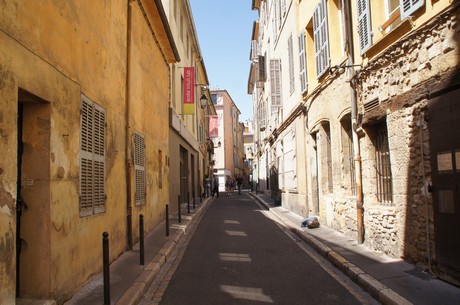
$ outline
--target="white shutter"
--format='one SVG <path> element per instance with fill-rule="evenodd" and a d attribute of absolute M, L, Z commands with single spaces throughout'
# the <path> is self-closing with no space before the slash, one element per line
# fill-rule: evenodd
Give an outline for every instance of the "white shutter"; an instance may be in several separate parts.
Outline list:
<path fill-rule="evenodd" d="M 289 70 L 289 74 L 290 80 L 289 78 L 290 88 L 290 94 L 292 95 L 295 90 L 295 77 L 294 68 L 293 39 L 292 34 L 291 34 L 288 39 L 288 54 Z"/>
<path fill-rule="evenodd" d="M 281 60 L 279 59 L 271 59 L 270 62 L 270 76 L 271 98 L 271 106 L 281 107 L 282 106 L 281 99 Z"/>
<path fill-rule="evenodd" d="M 358 18 L 358 30 L 360 45 L 360 51 L 361 55 L 370 47 L 372 43 L 371 36 L 370 13 L 369 4 L 369 0 L 357 0 Z"/>
<path fill-rule="evenodd" d="M 251 59 L 252 61 L 256 61 L 258 58 L 258 41 L 256 40 L 252 40 L 251 45 Z"/>
<path fill-rule="evenodd" d="M 299 49 L 300 69 L 300 74 L 299 72 L 301 86 L 301 90 L 303 93 L 306 89 L 307 84 L 306 73 L 306 68 L 305 39 L 305 33 L 303 30 L 300 34 L 299 39 Z"/>
<path fill-rule="evenodd" d="M 425 2 L 424 0 L 400 0 L 400 4 L 401 20 L 402 20 L 408 17 L 420 8 L 424 6 Z"/>
<path fill-rule="evenodd" d="M 321 0 L 321 1 L 314 11 L 313 18 L 314 37 L 315 43 L 316 65 L 317 78 L 320 78 L 329 68 L 329 57 L 328 36 L 327 13 L 326 4 L 326 0 Z"/>
<path fill-rule="evenodd" d="M 135 201 L 136 205 L 141 205 L 146 203 L 146 190 L 145 167 L 145 143 L 143 135 L 135 131 L 134 136 L 134 159 L 135 181 Z"/>

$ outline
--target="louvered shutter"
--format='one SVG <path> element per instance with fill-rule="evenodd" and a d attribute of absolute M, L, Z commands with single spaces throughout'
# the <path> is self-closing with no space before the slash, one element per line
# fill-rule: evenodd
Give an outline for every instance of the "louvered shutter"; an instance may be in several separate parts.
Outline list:
<path fill-rule="evenodd" d="M 93 181 L 94 185 L 93 190 L 93 196 L 95 213 L 100 213 L 105 211 L 105 127 L 106 121 L 105 114 L 105 110 L 99 106 L 95 104 L 94 107 L 94 144 L 93 167 Z"/>
<path fill-rule="evenodd" d="M 145 167 L 145 144 L 144 137 L 139 133 L 135 131 L 134 138 L 134 159 L 135 181 L 135 201 L 136 205 L 141 205 L 146 203 L 146 190 Z"/>
<path fill-rule="evenodd" d="M 299 39 L 299 49 L 300 69 L 300 74 L 299 72 L 301 86 L 301 90 L 303 93 L 306 89 L 307 84 L 306 73 L 306 65 L 305 44 L 305 33 L 303 30 L 300 34 Z"/>
<path fill-rule="evenodd" d="M 252 40 L 251 45 L 251 60 L 254 61 L 258 59 L 258 44 L 257 40 Z"/>
<path fill-rule="evenodd" d="M 316 66 L 317 78 L 320 78 L 329 68 L 329 56 L 328 37 L 327 14 L 326 4 L 326 0 L 321 0 L 319 4 L 316 8 L 313 15 L 313 19 L 314 35 L 315 44 Z"/>
<path fill-rule="evenodd" d="M 293 38 L 291 34 L 288 39 L 288 53 L 289 69 L 289 73 L 290 91 L 291 96 L 295 90 L 295 80 L 294 63 Z"/>
<path fill-rule="evenodd" d="M 258 82 L 265 82 L 266 80 L 266 69 L 265 56 L 259 55 L 258 58 Z"/>
<path fill-rule="evenodd" d="M 408 17 L 413 13 L 423 6 L 425 4 L 425 0 L 400 0 L 400 6 L 401 18 L 402 20 Z"/>
<path fill-rule="evenodd" d="M 86 216 L 101 213 L 105 211 L 105 131 L 106 118 L 105 110 L 101 107 L 95 104 L 87 98 L 82 95 L 81 122 L 81 136 L 80 141 L 81 145 L 80 156 L 80 216 Z"/>
<path fill-rule="evenodd" d="M 358 30 L 360 45 L 360 53 L 361 55 L 370 47 L 372 42 L 371 37 L 370 13 L 369 6 L 369 0 L 357 0 L 358 16 Z"/>
<path fill-rule="evenodd" d="M 270 62 L 270 75 L 271 97 L 271 106 L 274 107 L 280 107 L 282 106 L 281 99 L 281 60 L 279 59 L 271 59 Z"/>

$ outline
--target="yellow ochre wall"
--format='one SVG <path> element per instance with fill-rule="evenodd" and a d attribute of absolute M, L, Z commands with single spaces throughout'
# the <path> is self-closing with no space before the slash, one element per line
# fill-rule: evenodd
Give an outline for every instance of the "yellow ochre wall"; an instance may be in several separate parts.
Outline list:
<path fill-rule="evenodd" d="M 16 274 L 16 213 L 18 145 L 17 136 L 18 98 L 24 105 L 22 196 L 26 204 L 21 221 L 22 252 L 21 257 L 21 297 L 47 298 L 54 299 L 61 303 L 66 300 L 92 276 L 102 270 L 102 232 L 109 232 L 111 261 L 119 256 L 127 247 L 127 180 L 126 163 L 132 161 L 131 147 L 126 148 L 126 138 L 132 146 L 134 129 L 145 135 L 147 196 L 145 206 L 134 206 L 134 192 L 130 193 L 133 210 L 134 241 L 138 239 L 137 221 L 139 213 L 144 213 L 146 232 L 156 226 L 162 218 L 168 190 L 166 160 L 168 145 L 168 121 L 169 71 L 167 58 L 171 58 L 171 46 L 160 45 L 165 41 L 163 31 L 161 39 L 154 39 L 159 23 L 148 26 L 138 1 L 131 2 L 132 14 L 131 56 L 127 59 L 128 0 L 94 1 L 15 0 L 0 3 L 0 273 L 0 304 L 15 304 Z M 79 216 L 80 108 L 82 94 L 106 110 L 106 211 L 86 218 Z M 130 67 L 129 94 L 127 95 L 127 67 L 129 61 Z M 162 189 L 158 187 L 159 169 L 163 178 Z M 129 128 L 126 128 L 127 107 L 130 109 Z M 151 5 L 143 10 L 150 14 L 155 7 Z"/>

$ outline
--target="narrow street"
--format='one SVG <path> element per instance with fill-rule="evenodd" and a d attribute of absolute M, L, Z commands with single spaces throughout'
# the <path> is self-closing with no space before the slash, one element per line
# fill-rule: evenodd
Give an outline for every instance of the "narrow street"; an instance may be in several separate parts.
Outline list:
<path fill-rule="evenodd" d="M 224 193 L 211 203 L 189 242 L 170 263 L 165 265 L 162 278 L 155 281 L 141 303 L 142 305 L 159 304 L 165 305 L 176 304 L 214 304 L 330 304 L 379 304 L 345 276 L 307 246 L 288 233 L 271 218 L 269 212 L 262 208 L 246 193 L 228 195 Z"/>

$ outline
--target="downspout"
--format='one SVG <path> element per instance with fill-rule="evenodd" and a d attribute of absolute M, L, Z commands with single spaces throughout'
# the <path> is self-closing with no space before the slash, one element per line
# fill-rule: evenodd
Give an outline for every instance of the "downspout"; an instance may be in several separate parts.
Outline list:
<path fill-rule="evenodd" d="M 130 133 L 131 135 L 130 118 L 130 76 L 131 72 L 130 67 L 131 45 L 131 40 L 132 4 L 135 0 L 128 0 L 127 5 L 127 34 L 126 67 L 125 112 L 125 147 L 126 169 L 126 189 L 127 227 L 127 250 L 132 250 L 133 246 L 132 209 L 132 191 L 131 184 L 132 178 L 131 174 L 132 168 L 132 162 L 130 146 L 131 140 Z"/>
<path fill-rule="evenodd" d="M 354 76 L 354 71 L 353 67 L 354 61 L 353 57 L 354 53 L 352 28 L 351 11 L 351 6 L 348 0 L 341 0 L 345 11 L 346 33 L 348 60 L 348 73 L 350 81 L 351 111 L 352 136 L 354 156 L 356 184 L 356 200 L 357 222 L 357 240 L 358 244 L 362 244 L 364 241 L 364 230 L 363 217 L 364 213 L 363 202 L 362 177 L 359 137 L 357 131 L 357 102 Z"/>

